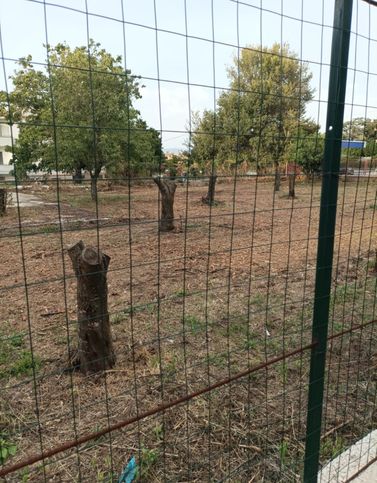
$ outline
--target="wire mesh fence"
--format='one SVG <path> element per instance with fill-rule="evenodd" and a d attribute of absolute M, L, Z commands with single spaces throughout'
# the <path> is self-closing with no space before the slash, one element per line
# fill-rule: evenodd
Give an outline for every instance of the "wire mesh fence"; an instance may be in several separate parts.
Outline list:
<path fill-rule="evenodd" d="M 1 5 L 0 197 L 1 293 L 0 358 L 1 411 L 0 428 L 0 476 L 10 481 L 318 481 L 332 481 L 348 481 L 376 457 L 376 335 L 376 162 L 377 102 L 375 91 L 377 38 L 373 36 L 377 15 L 373 2 L 344 0 L 330 2 L 247 0 L 176 1 L 79 1 L 4 0 Z M 355 452 L 345 450 L 362 439 Z"/>

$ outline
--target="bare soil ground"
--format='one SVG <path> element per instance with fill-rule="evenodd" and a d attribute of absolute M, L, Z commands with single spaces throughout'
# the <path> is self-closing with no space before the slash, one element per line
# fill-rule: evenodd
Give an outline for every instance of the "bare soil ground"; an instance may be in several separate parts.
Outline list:
<path fill-rule="evenodd" d="M 38 195 L 47 205 L 13 208 L 0 221 L 0 247 L 3 259 L 0 269 L 1 318 L 0 339 L 1 436 L 5 445 L 17 445 L 16 454 L 6 460 L 9 464 L 78 436 L 93 432 L 213 383 L 279 355 L 310 343 L 320 196 L 320 184 L 298 183 L 296 200 L 287 199 L 284 192 L 273 194 L 271 183 L 253 179 L 241 179 L 217 183 L 217 204 L 211 208 L 200 203 L 206 188 L 202 182 L 178 185 L 175 204 L 176 230 L 166 234 L 158 234 L 158 190 L 152 183 L 107 189 L 101 185 L 98 206 L 91 202 L 88 187 L 68 183 L 26 186 L 23 192 Z M 302 468 L 310 355 L 307 351 L 210 393 L 80 447 L 9 476 L 7 481 L 115 481 L 132 454 L 141 465 L 139 481 L 298 481 Z M 340 184 L 331 305 L 331 333 L 376 319 L 376 277 L 374 271 L 376 240 L 376 183 L 372 180 Z M 375 395 L 376 337 L 372 325 L 331 342 L 329 352 L 322 462 L 336 455 L 343 447 L 376 424 Z M 116 367 L 102 375 L 88 376 L 66 371 L 69 350 L 76 346 L 76 283 L 66 247 L 80 240 L 100 248 L 111 257 L 108 275 L 110 312 L 117 359 Z"/>

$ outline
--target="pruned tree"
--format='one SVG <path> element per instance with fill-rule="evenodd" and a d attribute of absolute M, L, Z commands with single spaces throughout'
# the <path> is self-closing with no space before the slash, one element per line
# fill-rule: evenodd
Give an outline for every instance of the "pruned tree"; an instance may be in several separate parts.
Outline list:
<path fill-rule="evenodd" d="M 293 199 L 296 197 L 295 194 L 295 190 L 296 174 L 295 172 L 291 172 L 287 174 L 289 175 L 288 176 L 289 192 L 288 197 Z"/>
<path fill-rule="evenodd" d="M 110 262 L 110 257 L 93 247 L 86 247 L 81 240 L 67 249 L 77 278 L 77 307 L 78 329 L 78 352 L 75 364 L 79 365 L 81 372 L 85 373 L 102 371 L 114 367 L 116 360 L 112 339 L 108 308 L 107 270 Z"/>
<path fill-rule="evenodd" d="M 0 216 L 2 216 L 6 214 L 8 199 L 8 193 L 6 189 L 0 188 Z"/>
<path fill-rule="evenodd" d="M 23 177 L 30 171 L 42 170 L 48 172 L 57 170 L 77 174 L 84 170 L 90 173 L 92 200 L 97 199 L 97 182 L 102 172 L 123 176 L 128 171 L 144 170 L 147 162 L 154 162 L 162 153 L 160 135 L 156 130 L 149 128 L 133 105 L 134 101 L 141 97 L 137 76 L 124 69 L 121 56 L 115 57 L 91 40 L 89 45 L 71 49 L 66 43 L 48 47 L 48 60 L 46 70 L 35 69 L 31 55 L 19 60 L 19 68 L 11 78 L 14 88 L 8 95 L 4 92 L 0 92 L 0 113 L 10 122 L 25 121 L 19 125 L 19 135 L 12 150 L 16 176 Z"/>
<path fill-rule="evenodd" d="M 194 112 L 192 122 L 193 130 L 190 141 L 190 156 L 191 162 L 195 162 L 207 172 L 209 176 L 208 185 L 208 190 L 206 195 L 201 197 L 203 203 L 212 205 L 215 201 L 215 189 L 217 178 L 217 167 L 221 153 L 221 147 L 224 140 L 224 136 L 221 125 L 221 120 L 214 111 L 205 110 L 201 118 L 197 112 Z"/>
<path fill-rule="evenodd" d="M 289 140 L 292 125 L 304 116 L 306 104 L 313 98 L 313 92 L 310 86 L 311 76 L 307 64 L 300 62 L 296 54 L 290 49 L 288 44 L 281 45 L 275 42 L 272 47 L 250 46 L 242 50 L 239 57 L 235 57 L 233 64 L 228 71 L 232 90 L 225 92 L 220 96 L 219 105 L 227 114 L 224 118 L 224 126 L 226 130 L 232 127 L 237 138 L 239 157 L 251 156 L 249 151 L 253 151 L 253 156 L 260 163 L 275 165 L 275 191 L 280 189 L 280 174 L 279 167 Z"/>
<path fill-rule="evenodd" d="M 319 131 L 319 126 L 309 121 L 306 121 L 300 125 L 295 134 L 292 138 L 287 150 L 286 159 L 288 163 L 294 163 L 300 166 L 308 179 L 312 179 L 315 174 L 320 172 L 324 149 L 324 136 Z"/>
<path fill-rule="evenodd" d="M 209 205 L 213 205 L 215 201 L 215 190 L 217 178 L 217 176 L 213 174 L 209 177 L 208 187 L 208 191 L 206 195 L 202 197 L 202 202 Z"/>
<path fill-rule="evenodd" d="M 164 232 L 170 231 L 174 229 L 174 197 L 177 185 L 175 182 L 169 179 L 158 176 L 154 176 L 153 179 L 157 185 L 159 189 L 161 196 L 161 212 L 159 222 L 159 231 Z"/>
<path fill-rule="evenodd" d="M 230 87 L 219 96 L 215 114 L 205 111 L 202 116 L 193 138 L 193 153 L 200 152 L 204 147 L 208 151 L 213 146 L 214 128 L 210 129 L 211 125 L 211 116 L 216 118 L 216 156 L 219 168 L 231 161 L 233 166 L 243 163 L 255 163 L 258 170 L 267 166 L 275 166 L 275 190 L 280 190 L 280 167 L 294 130 L 304 117 L 307 103 L 313 98 L 313 91 L 310 86 L 311 75 L 307 64 L 299 60 L 297 55 L 290 49 L 288 44 L 281 45 L 275 42 L 272 47 L 248 46 L 240 51 L 240 55 L 235 56 L 228 72 Z"/>

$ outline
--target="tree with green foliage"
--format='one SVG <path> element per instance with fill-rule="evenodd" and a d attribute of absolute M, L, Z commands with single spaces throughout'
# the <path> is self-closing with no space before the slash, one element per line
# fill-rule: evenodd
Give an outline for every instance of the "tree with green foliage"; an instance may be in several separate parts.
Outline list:
<path fill-rule="evenodd" d="M 283 159 L 293 133 L 304 118 L 307 103 L 313 98 L 313 91 L 310 86 L 311 74 L 306 64 L 300 61 L 295 53 L 291 51 L 287 44 L 281 45 L 276 43 L 271 47 L 250 46 L 242 49 L 239 56 L 234 57 L 233 64 L 227 71 L 231 86 L 219 96 L 216 112 L 216 125 L 212 124 L 212 131 L 207 129 L 214 115 L 205 111 L 197 126 L 197 132 L 209 133 L 205 140 L 205 134 L 193 138 L 193 154 L 200 156 L 203 151 L 210 153 L 211 139 L 213 146 L 214 131 L 219 138 L 216 144 L 216 153 L 212 153 L 221 163 L 230 158 L 235 166 L 244 162 L 256 164 L 258 170 L 264 166 L 273 165 L 275 169 L 275 190 L 280 188 L 279 166 Z"/>
<path fill-rule="evenodd" d="M 348 140 L 366 140 L 373 138 L 377 129 L 377 119 L 373 119 L 361 117 L 358 117 L 344 123 L 343 126 L 343 139 Z"/>
<path fill-rule="evenodd" d="M 324 136 L 319 131 L 319 126 L 311 121 L 306 119 L 299 127 L 296 131 L 289 144 L 286 157 L 287 162 L 296 164 L 301 167 L 303 171 L 308 178 L 311 178 L 320 171 L 324 150 Z"/>
<path fill-rule="evenodd" d="M 204 110 L 202 116 L 197 112 L 193 113 L 192 120 L 192 133 L 190 141 L 190 157 L 192 161 L 197 163 L 200 168 L 209 172 L 215 169 L 217 164 L 221 163 L 221 157 L 224 153 L 223 149 L 224 139 L 222 132 L 221 120 L 215 111 L 208 110 Z"/>
<path fill-rule="evenodd" d="M 67 44 L 59 44 L 54 47 L 48 46 L 48 60 L 46 70 L 36 70 L 30 56 L 19 61 L 20 67 L 12 77 L 14 88 L 8 97 L 2 94 L 1 110 L 11 123 L 19 123 L 20 133 L 14 148 L 15 175 L 20 176 L 32 170 L 75 172 L 86 170 L 90 173 L 92 198 L 96 199 L 98 178 L 103 170 L 113 176 L 130 176 L 141 170 L 152 171 L 152 166 L 156 165 L 156 159 L 162 155 L 161 141 L 158 132 L 148 127 L 132 103 L 141 96 L 139 81 L 129 70 L 125 71 L 120 56 L 114 57 L 92 40 L 88 47 L 78 47 L 71 49 Z"/>
<path fill-rule="evenodd" d="M 217 167 L 223 160 L 224 151 L 222 147 L 224 144 L 224 137 L 222 133 L 221 119 L 216 112 L 209 110 L 204 110 L 202 117 L 198 113 L 194 113 L 192 121 L 193 131 L 191 138 L 190 155 L 190 159 L 208 174 L 208 190 L 206 195 L 201 198 L 204 204 L 213 205 L 215 201 L 215 187 L 217 179 Z"/>
<path fill-rule="evenodd" d="M 377 138 L 377 119 L 358 117 L 344 123 L 343 128 L 343 140 L 355 140 L 364 141 L 365 145 L 363 149 L 344 148 L 344 152 L 347 158 L 360 158 L 360 156 L 376 156 L 377 148 L 376 142 Z"/>

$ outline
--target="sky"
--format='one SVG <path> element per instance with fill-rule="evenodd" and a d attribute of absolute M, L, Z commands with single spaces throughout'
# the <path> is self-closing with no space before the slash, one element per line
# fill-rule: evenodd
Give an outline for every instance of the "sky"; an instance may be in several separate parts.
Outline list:
<path fill-rule="evenodd" d="M 184 149 L 192 112 L 213 109 L 221 90 L 229 86 L 226 70 L 232 63 L 240 47 L 261 45 L 270 46 L 275 42 L 287 42 L 301 60 L 307 63 L 313 75 L 311 85 L 315 90 L 314 99 L 307 108 L 307 115 L 325 128 L 334 0 L 210 0 L 46 0 L 46 6 L 43 0 L 0 0 L 0 20 L 6 76 L 10 76 L 16 67 L 15 60 L 31 53 L 34 62 L 44 63 L 46 59 L 45 41 L 52 45 L 65 41 L 72 47 L 86 45 L 88 36 L 114 55 L 122 55 L 128 69 L 142 77 L 142 98 L 135 104 L 149 125 L 161 131 L 165 151 Z M 353 17 L 345 116 L 345 120 L 356 117 L 377 118 L 377 9 L 360 0 L 354 0 Z M 5 87 L 4 74 L 0 73 L 0 89 Z"/>

